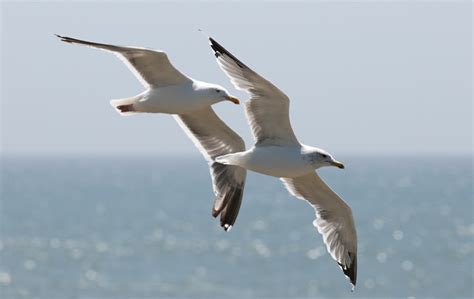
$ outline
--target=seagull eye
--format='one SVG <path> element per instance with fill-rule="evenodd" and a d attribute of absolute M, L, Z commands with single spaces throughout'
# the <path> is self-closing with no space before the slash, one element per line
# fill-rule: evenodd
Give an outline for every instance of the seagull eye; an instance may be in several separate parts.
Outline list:
<path fill-rule="evenodd" d="M 322 154 L 323 159 L 324 158 L 325 158 L 329 157 L 325 154 Z"/>
<path fill-rule="evenodd" d="M 218 93 L 222 92 L 220 90 L 216 89 L 216 92 Z"/>

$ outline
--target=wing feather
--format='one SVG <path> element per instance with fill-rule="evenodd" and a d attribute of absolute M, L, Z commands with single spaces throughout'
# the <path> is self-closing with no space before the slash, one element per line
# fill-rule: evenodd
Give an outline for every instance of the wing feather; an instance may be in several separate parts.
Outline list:
<path fill-rule="evenodd" d="M 210 37 L 210 43 L 221 69 L 227 74 L 235 88 L 248 92 L 251 96 L 250 100 L 246 102 L 245 109 L 248 121 L 257 145 L 284 144 L 298 144 L 298 141 L 292 129 L 289 117 L 289 99 L 281 90 L 255 72 L 238 59 L 213 39 Z"/>
<path fill-rule="evenodd" d="M 57 35 L 62 41 L 69 43 L 86 45 L 87 46 L 97 48 L 114 53 L 117 56 L 123 61 L 145 87 L 162 87 L 181 84 L 190 80 L 192 80 L 182 73 L 173 66 L 169 60 L 165 52 L 143 48 L 118 46 L 114 45 L 98 43 Z"/>
<path fill-rule="evenodd" d="M 245 150 L 245 144 L 241 137 L 226 125 L 215 113 L 211 107 L 202 110 L 193 112 L 192 114 L 184 114 L 175 116 L 177 121 L 199 149 L 209 163 L 214 192 L 216 196 L 212 212 L 213 217 L 221 216 L 221 225 L 225 230 L 229 230 L 234 224 L 238 215 L 242 199 L 246 175 L 246 170 L 240 167 L 218 163 L 214 161 L 215 157 Z"/>
<path fill-rule="evenodd" d="M 357 277 L 357 235 L 351 209 L 341 198 L 328 187 L 316 173 L 311 173 L 303 176 L 292 178 L 280 178 L 290 193 L 296 197 L 306 200 L 315 210 L 316 214 L 316 220 L 312 223 L 322 235 L 328 251 L 332 257 L 340 266 L 344 273 L 350 280 L 353 286 L 355 286 Z"/>

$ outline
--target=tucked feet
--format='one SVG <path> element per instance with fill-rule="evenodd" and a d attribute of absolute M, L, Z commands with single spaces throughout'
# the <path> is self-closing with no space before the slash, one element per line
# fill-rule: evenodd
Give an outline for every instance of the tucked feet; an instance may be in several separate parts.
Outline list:
<path fill-rule="evenodd" d="M 135 111 L 133 107 L 133 104 L 129 104 L 127 105 L 120 105 L 116 107 L 121 113 L 129 112 L 134 111 Z"/>

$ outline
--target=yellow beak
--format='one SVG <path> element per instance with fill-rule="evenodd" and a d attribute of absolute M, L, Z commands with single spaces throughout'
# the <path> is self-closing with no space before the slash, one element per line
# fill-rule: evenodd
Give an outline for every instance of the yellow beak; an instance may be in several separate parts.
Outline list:
<path fill-rule="evenodd" d="M 238 104 L 236 105 L 240 104 L 240 103 L 239 99 L 233 96 L 227 96 L 227 99 L 235 104 Z"/>
<path fill-rule="evenodd" d="M 343 164 L 341 162 L 337 161 L 333 161 L 332 164 L 332 165 L 337 167 L 341 169 L 344 169 L 345 168 Z"/>

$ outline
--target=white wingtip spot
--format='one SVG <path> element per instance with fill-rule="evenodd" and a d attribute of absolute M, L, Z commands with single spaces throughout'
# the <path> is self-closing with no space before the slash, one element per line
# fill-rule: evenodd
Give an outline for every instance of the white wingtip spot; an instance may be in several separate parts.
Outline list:
<path fill-rule="evenodd" d="M 225 231 L 227 231 L 227 232 L 231 230 L 232 226 L 233 225 L 225 224 L 224 227 Z"/>

